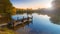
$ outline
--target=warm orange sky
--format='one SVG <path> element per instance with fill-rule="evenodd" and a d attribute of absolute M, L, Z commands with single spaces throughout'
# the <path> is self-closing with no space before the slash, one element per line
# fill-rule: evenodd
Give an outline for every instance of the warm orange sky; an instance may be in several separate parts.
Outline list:
<path fill-rule="evenodd" d="M 11 1 L 14 7 L 15 6 L 17 8 L 25 8 L 23 9 L 30 8 L 34 9 L 41 8 L 50 8 L 51 6 L 51 4 L 52 0 L 11 0 Z"/>

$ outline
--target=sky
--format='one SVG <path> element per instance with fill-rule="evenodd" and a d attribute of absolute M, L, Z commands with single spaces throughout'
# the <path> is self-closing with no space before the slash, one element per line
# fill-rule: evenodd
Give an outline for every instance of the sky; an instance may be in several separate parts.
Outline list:
<path fill-rule="evenodd" d="M 12 3 L 14 7 L 19 8 L 25 8 L 23 9 L 30 8 L 34 9 L 41 8 L 49 8 L 53 5 L 51 5 L 52 0 L 11 0 L 11 4 Z"/>

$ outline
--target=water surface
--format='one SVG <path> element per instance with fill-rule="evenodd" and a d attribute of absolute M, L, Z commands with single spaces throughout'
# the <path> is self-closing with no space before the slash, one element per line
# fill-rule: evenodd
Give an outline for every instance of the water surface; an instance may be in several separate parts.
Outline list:
<path fill-rule="evenodd" d="M 14 30 L 20 34 L 60 34 L 60 25 L 52 23 L 50 19 L 51 19 L 51 17 L 47 15 L 39 15 L 35 13 L 33 14 L 31 15 L 33 15 L 33 19 L 31 23 L 23 25 L 22 27 L 20 24 L 20 28 L 17 28 L 17 30 Z M 19 14 L 17 15 L 13 15 L 12 18 L 16 20 L 17 20 L 17 17 L 19 17 L 19 19 L 21 19 L 24 15 L 26 19 L 26 14 L 20 14 L 22 15 Z"/>

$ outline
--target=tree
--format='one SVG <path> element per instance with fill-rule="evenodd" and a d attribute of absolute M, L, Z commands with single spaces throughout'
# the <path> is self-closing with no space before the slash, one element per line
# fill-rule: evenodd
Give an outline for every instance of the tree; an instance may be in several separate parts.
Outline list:
<path fill-rule="evenodd" d="M 54 8 L 60 8 L 60 0 L 53 0 L 52 4 Z"/>
<path fill-rule="evenodd" d="M 6 17 L 6 20 L 10 20 L 11 19 L 11 15 L 13 11 L 11 10 L 13 10 L 13 6 L 11 2 L 9 1 L 11 0 L 0 0 L 0 16 L 2 14 L 5 19 Z"/>

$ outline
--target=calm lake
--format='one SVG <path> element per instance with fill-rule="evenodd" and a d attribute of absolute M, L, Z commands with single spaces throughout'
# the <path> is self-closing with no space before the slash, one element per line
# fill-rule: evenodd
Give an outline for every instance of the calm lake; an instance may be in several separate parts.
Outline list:
<path fill-rule="evenodd" d="M 20 25 L 20 27 L 17 26 L 16 28 L 18 29 L 14 30 L 20 34 L 60 34 L 60 25 L 56 24 L 53 23 L 53 21 L 52 23 L 50 19 L 51 17 L 47 15 L 40 15 L 36 13 L 34 13 L 32 14 L 33 18 L 33 19 L 31 23 Z M 18 16 L 20 20 L 23 16 L 26 18 L 26 14 L 16 14 L 18 15 L 13 15 L 12 18 L 16 20 L 17 20 L 17 18 Z M 29 16 L 30 16 L 30 15 L 29 14 Z"/>

